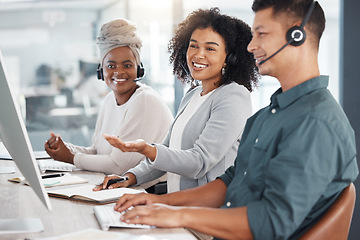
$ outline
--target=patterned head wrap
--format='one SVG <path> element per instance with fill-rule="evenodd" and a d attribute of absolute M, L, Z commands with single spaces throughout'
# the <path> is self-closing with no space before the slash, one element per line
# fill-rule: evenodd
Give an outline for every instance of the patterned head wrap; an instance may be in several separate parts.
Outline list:
<path fill-rule="evenodd" d="M 137 64 L 140 65 L 140 51 L 142 46 L 142 42 L 140 38 L 136 33 L 136 29 L 135 25 L 124 19 L 117 19 L 110 22 L 103 24 L 97 37 L 97 41 L 96 42 L 99 48 L 100 52 L 100 58 L 101 62 L 100 63 L 102 67 L 103 60 L 107 53 L 113 49 L 119 47 L 127 46 L 131 49 L 135 56 Z"/>

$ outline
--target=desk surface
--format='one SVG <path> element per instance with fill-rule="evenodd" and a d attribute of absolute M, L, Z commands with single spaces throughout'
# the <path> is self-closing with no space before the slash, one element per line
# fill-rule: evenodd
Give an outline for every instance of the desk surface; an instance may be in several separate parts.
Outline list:
<path fill-rule="evenodd" d="M 1 191 L 0 198 L 1 205 L 0 218 L 40 218 L 44 226 L 45 230 L 40 233 L 12 234 L 6 235 L 0 235 L 0 239 L 4 240 L 11 239 L 39 238 L 52 237 L 79 231 L 90 228 L 100 229 L 99 225 L 93 211 L 94 204 L 80 202 L 64 199 L 50 197 L 50 201 L 53 209 L 51 213 L 47 209 L 37 197 L 30 187 L 25 185 L 9 182 L 8 179 L 21 175 L 13 161 L 4 160 L 0 160 L 0 166 L 15 166 L 17 172 L 13 174 L 0 174 L 0 187 Z M 186 229 L 179 228 L 175 229 L 163 229 L 159 228 L 153 229 L 135 229 L 116 228 L 109 230 L 118 232 L 125 231 L 127 233 L 143 235 L 144 234 L 189 233 Z M 88 180 L 92 185 L 102 181 L 104 175 L 100 173 L 89 172 L 85 171 L 80 171 L 73 174 L 75 174 Z"/>

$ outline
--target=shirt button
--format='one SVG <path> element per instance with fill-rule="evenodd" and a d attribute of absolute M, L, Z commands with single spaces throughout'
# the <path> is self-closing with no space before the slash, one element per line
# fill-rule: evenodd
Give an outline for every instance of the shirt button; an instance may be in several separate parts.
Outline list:
<path fill-rule="evenodd" d="M 228 207 L 232 206 L 231 205 L 231 202 L 227 202 L 226 205 Z"/>
<path fill-rule="evenodd" d="M 258 141 L 258 137 L 255 141 L 256 144 Z"/>
<path fill-rule="evenodd" d="M 244 174 L 245 176 L 247 173 L 247 171 L 245 171 Z"/>
<path fill-rule="evenodd" d="M 274 115 L 276 113 L 276 109 L 272 109 L 271 111 Z"/>

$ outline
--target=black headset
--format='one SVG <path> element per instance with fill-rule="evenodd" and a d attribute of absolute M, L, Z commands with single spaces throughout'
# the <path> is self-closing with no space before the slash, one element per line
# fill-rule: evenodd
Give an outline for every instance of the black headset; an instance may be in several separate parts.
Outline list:
<path fill-rule="evenodd" d="M 144 77 L 146 72 L 145 71 L 145 67 L 144 69 L 143 65 L 141 61 L 137 68 L 137 79 L 136 77 L 133 81 L 135 82 L 140 80 Z M 103 71 L 103 67 L 102 69 L 101 64 L 99 64 L 97 70 L 97 78 L 100 80 L 104 81 Z"/>
<path fill-rule="evenodd" d="M 312 2 L 302 22 L 300 26 L 294 26 L 292 27 L 288 30 L 286 35 L 287 41 L 290 41 L 290 44 L 294 46 L 299 46 L 305 42 L 306 37 L 306 33 L 304 29 L 305 24 L 306 24 L 310 17 L 313 11 L 316 1 L 312 1 Z"/>
<path fill-rule="evenodd" d="M 316 3 L 316 1 L 312 1 L 312 2 L 303 20 L 300 25 L 301 26 L 294 26 L 289 29 L 286 34 L 287 43 L 283 46 L 277 51 L 269 57 L 260 62 L 259 65 L 260 65 L 264 63 L 273 57 L 287 46 L 290 44 L 291 45 L 295 46 L 299 46 L 305 42 L 306 38 L 306 33 L 304 29 L 304 27 L 309 19 L 312 13 Z"/>
<path fill-rule="evenodd" d="M 229 53 L 226 57 L 225 63 L 229 65 L 233 65 L 233 66 L 237 64 L 238 60 L 237 62 L 237 56 L 233 53 Z"/>

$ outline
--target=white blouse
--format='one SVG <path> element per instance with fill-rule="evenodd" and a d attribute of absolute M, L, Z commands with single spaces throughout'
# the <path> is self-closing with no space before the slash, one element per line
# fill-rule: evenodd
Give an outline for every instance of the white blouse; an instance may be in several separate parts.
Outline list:
<path fill-rule="evenodd" d="M 172 129 L 171 136 L 169 144 L 169 148 L 175 149 L 177 150 L 181 150 L 181 146 L 182 138 L 183 131 L 188 122 L 195 113 L 199 108 L 205 101 L 216 89 L 210 92 L 203 96 L 201 94 L 202 88 L 199 88 L 198 93 L 195 93 L 194 95 L 182 113 L 177 118 L 174 124 Z M 173 173 L 167 172 L 167 188 L 168 193 L 175 192 L 180 190 L 180 175 Z"/>

